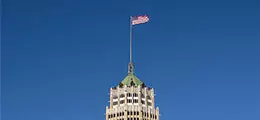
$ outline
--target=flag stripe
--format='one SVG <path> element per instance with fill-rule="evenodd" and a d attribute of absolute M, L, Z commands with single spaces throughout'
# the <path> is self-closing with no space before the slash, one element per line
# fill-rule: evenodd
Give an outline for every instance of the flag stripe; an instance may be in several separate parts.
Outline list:
<path fill-rule="evenodd" d="M 145 23 L 149 21 L 149 17 L 147 16 L 135 16 L 137 17 L 133 17 L 132 20 L 132 25 L 140 24 Z"/>

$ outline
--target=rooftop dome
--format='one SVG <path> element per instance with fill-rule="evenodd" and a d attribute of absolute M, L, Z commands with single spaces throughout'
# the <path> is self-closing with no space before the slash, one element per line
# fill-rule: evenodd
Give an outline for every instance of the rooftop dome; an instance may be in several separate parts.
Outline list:
<path fill-rule="evenodd" d="M 119 86 L 137 86 L 135 87 L 139 86 L 143 86 L 144 84 L 141 80 L 136 77 L 133 73 L 129 73 L 120 83 Z"/>

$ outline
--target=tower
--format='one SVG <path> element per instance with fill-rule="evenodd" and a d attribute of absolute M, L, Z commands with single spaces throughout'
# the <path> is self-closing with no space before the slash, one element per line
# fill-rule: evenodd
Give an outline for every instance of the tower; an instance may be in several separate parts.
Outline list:
<path fill-rule="evenodd" d="M 110 105 L 106 107 L 106 120 L 159 120 L 159 108 L 155 106 L 155 100 L 154 89 L 145 85 L 140 79 L 138 79 L 134 73 L 134 65 L 132 61 L 131 50 L 132 44 L 131 37 L 130 38 L 130 62 L 128 65 L 128 73 L 127 75 L 117 86 L 110 88 Z M 132 17 L 131 20 L 131 26 L 133 22 L 133 21 Z M 130 36 L 131 36 L 131 32 L 130 31 Z"/>

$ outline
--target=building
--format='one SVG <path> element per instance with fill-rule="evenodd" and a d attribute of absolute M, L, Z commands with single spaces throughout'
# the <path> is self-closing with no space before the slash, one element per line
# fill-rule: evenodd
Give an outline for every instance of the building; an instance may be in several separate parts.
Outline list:
<path fill-rule="evenodd" d="M 146 86 L 142 81 L 135 76 L 134 71 L 134 66 L 132 62 L 130 62 L 128 66 L 128 75 L 116 86 L 112 88 L 110 88 L 110 105 L 106 107 L 106 120 L 159 120 L 159 109 L 157 106 L 155 109 L 155 102 L 154 89 Z"/>

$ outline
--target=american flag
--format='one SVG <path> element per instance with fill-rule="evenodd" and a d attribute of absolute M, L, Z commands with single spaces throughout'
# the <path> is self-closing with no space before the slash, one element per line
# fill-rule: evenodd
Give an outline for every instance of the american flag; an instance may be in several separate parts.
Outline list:
<path fill-rule="evenodd" d="M 149 21 L 149 17 L 145 15 L 146 16 L 140 16 L 132 17 L 131 22 L 132 20 L 132 25 L 140 24 L 145 23 Z"/>

